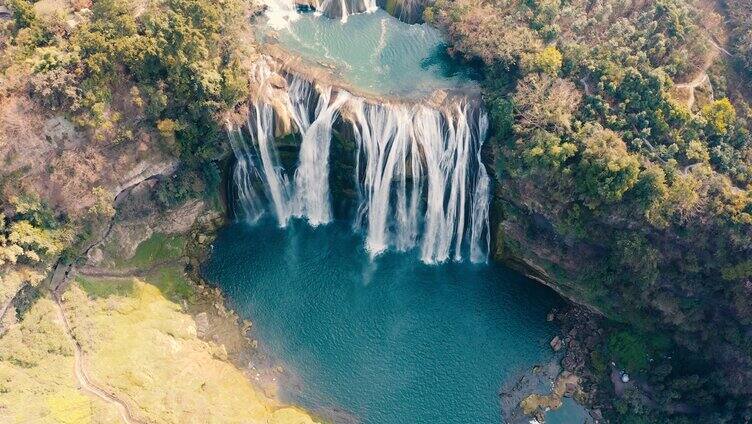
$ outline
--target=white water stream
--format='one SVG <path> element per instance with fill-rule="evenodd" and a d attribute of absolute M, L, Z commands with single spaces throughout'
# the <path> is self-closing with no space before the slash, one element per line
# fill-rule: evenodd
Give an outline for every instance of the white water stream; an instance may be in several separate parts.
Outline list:
<path fill-rule="evenodd" d="M 322 14 L 330 18 L 338 18 L 344 23 L 348 21 L 348 16 L 359 13 L 369 13 L 377 10 L 376 0 L 314 0 L 310 1 L 282 0 L 263 0 L 263 4 L 266 9 L 265 14 L 268 19 L 268 25 L 277 30 L 288 29 L 290 24 L 299 18 L 298 9 L 299 5 L 304 6 L 308 5 L 316 8 L 316 14 Z"/>
<path fill-rule="evenodd" d="M 299 115 L 292 114 L 302 138 L 300 149 L 299 164 L 295 173 L 295 195 L 293 207 L 295 216 L 307 218 L 310 224 L 314 226 L 330 222 L 332 218 L 329 195 L 329 150 L 332 133 L 332 126 L 341 106 L 350 98 L 347 92 L 339 92 L 332 100 L 332 87 L 327 87 L 320 92 L 314 113 L 315 118 L 313 122 L 308 124 L 307 119 L 309 112 L 305 107 L 308 94 L 300 98 L 296 95 L 300 93 L 310 93 L 309 89 L 288 91 L 290 102 L 295 104 L 293 110 L 303 112 Z M 306 85 L 294 80 L 293 84 L 297 86 Z"/>

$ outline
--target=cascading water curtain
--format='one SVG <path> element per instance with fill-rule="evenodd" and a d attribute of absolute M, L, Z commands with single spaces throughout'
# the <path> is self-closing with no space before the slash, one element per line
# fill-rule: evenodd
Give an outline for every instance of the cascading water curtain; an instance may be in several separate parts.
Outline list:
<path fill-rule="evenodd" d="M 261 97 L 274 104 L 281 112 L 260 100 L 252 102 L 246 127 L 250 137 L 248 143 L 241 131 L 230 129 L 230 141 L 237 160 L 234 177 L 243 213 L 249 222 L 254 222 L 266 211 L 272 213 L 279 226 L 284 227 L 291 217 L 304 218 L 312 227 L 332 221 L 329 181 L 329 155 L 334 123 L 346 109 L 346 122 L 351 124 L 357 148 L 355 176 L 359 198 L 353 228 L 366 230 L 366 249 L 375 257 L 389 248 L 405 251 L 419 247 L 422 262 L 433 263 L 469 258 L 473 262 L 486 262 L 489 248 L 489 228 L 488 217 L 490 181 L 481 158 L 481 149 L 488 127 L 486 114 L 478 103 L 462 100 L 446 108 L 436 109 L 423 105 L 377 104 L 330 87 L 318 87 L 309 81 L 295 76 L 288 76 L 285 88 L 270 89 Z M 291 179 L 280 165 L 274 137 L 278 112 L 284 113 L 292 122 L 301 139 L 298 164 Z M 267 68 L 258 70 L 259 80 L 264 88 L 270 72 Z"/>
<path fill-rule="evenodd" d="M 302 106 L 307 104 L 309 94 L 304 91 L 298 91 L 291 83 L 292 92 L 288 92 L 290 100 L 287 105 L 294 106 L 290 109 L 301 114 L 293 113 L 293 118 L 297 125 L 302 138 L 300 149 L 299 164 L 295 172 L 295 187 L 294 210 L 295 216 L 308 218 L 309 224 L 315 226 L 330 222 L 332 217 L 329 194 L 329 154 L 333 123 L 339 113 L 339 109 L 350 96 L 345 92 L 338 93 L 332 100 L 332 89 L 329 87 L 320 92 L 314 115 L 316 119 L 308 125 L 308 110 Z M 301 92 L 303 97 L 297 97 Z"/>
<path fill-rule="evenodd" d="M 460 261 L 467 253 L 473 262 L 486 261 L 489 240 L 488 211 L 490 182 L 480 156 L 481 145 L 486 136 L 487 117 L 480 107 L 464 101 L 444 112 L 421 105 L 409 107 L 401 105 L 375 105 L 361 100 L 352 103 L 355 113 L 354 132 L 358 148 L 356 168 L 360 200 L 355 222 L 355 228 L 367 227 L 366 248 L 375 256 L 392 246 L 399 250 L 408 250 L 419 245 L 422 260 L 427 263 L 443 262 L 451 258 Z"/>
<path fill-rule="evenodd" d="M 411 110 L 402 105 L 386 106 L 374 105 L 360 99 L 352 104 L 355 112 L 354 133 L 358 149 L 356 169 L 360 200 L 354 227 L 359 228 L 363 222 L 367 221 L 366 247 L 372 255 L 377 255 L 385 250 L 393 243 L 398 250 L 412 249 L 417 241 L 418 223 L 418 205 L 421 194 L 421 159 L 416 140 L 411 133 Z"/>
<path fill-rule="evenodd" d="M 240 211 L 237 215 L 247 222 L 253 224 L 264 214 L 264 208 L 263 199 L 258 195 L 254 186 L 254 181 L 260 181 L 261 177 L 253 161 L 253 153 L 244 138 L 240 128 L 235 128 L 228 122 L 227 127 L 228 136 L 236 161 L 233 173 L 233 179 L 237 192 Z"/>
<path fill-rule="evenodd" d="M 343 23 L 347 22 L 349 15 L 360 13 L 369 13 L 377 10 L 376 0 L 322 0 L 317 2 L 316 8 L 317 12 L 331 18 L 339 18 Z"/>
<path fill-rule="evenodd" d="M 342 106 L 351 96 L 345 92 L 333 94 L 330 87 L 318 90 L 309 82 L 293 76 L 287 84 L 287 90 L 274 93 L 266 91 L 262 97 L 284 96 L 281 106 L 292 120 L 301 139 L 299 162 L 292 180 L 288 177 L 280 163 L 274 136 L 276 122 L 274 108 L 261 100 L 252 101 L 246 127 L 250 136 L 250 143 L 246 143 L 241 131 L 228 128 L 232 145 L 237 161 L 235 176 L 240 202 L 248 221 L 255 222 L 265 211 L 264 206 L 259 206 L 261 197 L 254 188 L 259 187 L 280 227 L 285 227 L 291 217 L 305 218 L 313 226 L 329 223 L 332 219 L 329 189 L 329 153 L 333 124 Z M 255 74 L 260 86 L 266 90 L 269 73 L 268 69 L 260 65 Z"/>
<path fill-rule="evenodd" d="M 241 208 L 243 219 L 250 223 L 254 223 L 265 213 L 266 209 L 264 202 L 270 203 L 279 226 L 284 227 L 291 214 L 290 206 L 291 190 L 289 180 L 280 166 L 274 136 L 274 113 L 271 106 L 258 102 L 253 102 L 247 120 L 247 128 L 250 135 L 250 142 L 246 141 L 241 128 L 235 128 L 228 123 L 228 136 L 236 161 L 233 178 L 237 188 L 238 202 Z"/>
<path fill-rule="evenodd" d="M 490 189 L 490 179 L 482 159 L 482 145 L 486 138 L 489 125 L 488 115 L 482 109 L 478 108 L 473 112 L 478 116 L 470 122 L 477 122 L 477 126 L 475 127 L 478 143 L 475 156 L 476 165 L 474 169 L 477 174 L 474 178 L 475 186 L 473 191 L 471 217 L 472 215 L 470 247 L 470 260 L 475 263 L 483 262 L 487 261 L 490 248 L 490 223 L 489 216 L 490 198 L 491 194 Z"/>
<path fill-rule="evenodd" d="M 316 9 L 316 14 L 322 14 L 330 18 L 338 18 L 344 23 L 348 21 L 348 16 L 359 13 L 369 13 L 377 10 L 376 0 L 315 0 L 309 3 Z M 291 24 L 299 18 L 299 14 L 297 10 L 298 6 L 294 0 L 262 0 L 266 8 L 265 14 L 267 18 L 267 24 L 275 30 L 280 30 L 289 28 Z"/>

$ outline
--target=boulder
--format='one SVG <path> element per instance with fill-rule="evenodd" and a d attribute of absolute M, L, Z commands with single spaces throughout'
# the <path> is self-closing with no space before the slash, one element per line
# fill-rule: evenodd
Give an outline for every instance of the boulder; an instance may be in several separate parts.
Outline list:
<path fill-rule="evenodd" d="M 287 81 L 280 75 L 276 73 L 272 73 L 268 78 L 268 83 L 273 87 L 280 89 L 286 90 L 287 88 Z"/>
<path fill-rule="evenodd" d="M 573 396 L 576 391 L 578 387 L 576 383 L 570 382 L 566 382 L 565 385 L 565 389 L 564 396 L 569 397 Z"/>
<path fill-rule="evenodd" d="M 555 351 L 559 351 L 563 347 L 563 343 L 559 336 L 555 336 L 550 342 L 550 344 L 551 348 Z"/>
<path fill-rule="evenodd" d="M 198 337 L 205 337 L 209 332 L 209 323 L 208 314 L 205 312 L 201 312 L 195 316 L 196 330 Z"/>

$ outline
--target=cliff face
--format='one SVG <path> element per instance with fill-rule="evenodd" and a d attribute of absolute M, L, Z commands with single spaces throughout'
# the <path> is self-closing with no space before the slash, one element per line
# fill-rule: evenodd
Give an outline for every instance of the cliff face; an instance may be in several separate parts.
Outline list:
<path fill-rule="evenodd" d="M 629 210 L 615 208 L 589 221 L 582 233 L 574 235 L 563 230 L 573 218 L 571 208 L 550 189 L 551 181 L 516 175 L 497 175 L 494 202 L 491 214 L 495 258 L 548 285 L 569 299 L 643 334 L 659 334 L 672 339 L 678 349 L 660 355 L 674 355 L 672 378 L 677 379 L 698 375 L 718 404 L 722 405 L 727 393 L 745 398 L 752 392 L 752 363 L 748 344 L 743 340 L 750 335 L 748 298 L 752 290 L 750 283 L 735 286 L 723 276 L 729 272 L 717 266 L 719 255 L 724 255 L 723 246 L 707 242 L 724 229 L 711 216 L 679 229 L 647 230 Z M 616 249 L 613 242 L 620 239 Z M 664 361 L 665 357 L 650 360 Z M 743 261 L 743 256 L 733 260 Z"/>
<path fill-rule="evenodd" d="M 423 12 L 427 6 L 434 2 L 431 0 L 377 0 L 376 2 L 379 7 L 385 10 L 392 15 L 405 22 L 410 23 L 423 23 Z"/>
<path fill-rule="evenodd" d="M 751 147 L 748 84 L 736 78 L 743 64 L 728 49 L 723 13 L 740 11 L 716 9 L 700 1 L 623 2 L 609 1 L 593 2 L 480 4 L 467 0 L 437 0 L 424 15 L 448 34 L 453 52 L 477 65 L 484 74 L 483 89 L 493 128 L 485 162 L 497 178 L 492 218 L 496 257 L 547 283 L 576 302 L 586 304 L 613 320 L 621 330 L 609 336 L 604 358 L 641 374 L 653 387 L 642 394 L 654 402 L 634 403 L 648 408 L 625 406 L 620 414 L 632 413 L 656 419 L 653 410 L 664 410 L 670 415 L 687 408 L 664 407 L 678 398 L 711 414 L 727 407 L 734 418 L 749 412 L 752 311 L 748 301 L 752 284 L 752 199 L 749 176 Z M 681 96 L 691 90 L 691 100 Z"/>
<path fill-rule="evenodd" d="M 484 151 L 485 167 L 493 174 L 495 190 L 491 209 L 492 257 L 551 287 L 569 299 L 613 320 L 636 327 L 639 331 L 671 334 L 681 348 L 702 357 L 709 353 L 723 363 L 724 380 L 733 383 L 734 393 L 743 394 L 750 391 L 748 358 L 743 346 L 723 340 L 729 334 L 745 334 L 746 308 L 731 298 L 722 276 L 724 272 L 715 259 L 718 252 L 708 240 L 721 229 L 717 220 L 710 216 L 698 216 L 698 221 L 684 226 L 659 229 L 645 226 L 640 212 L 618 203 L 587 217 L 585 227 L 568 197 L 563 197 L 554 180 L 543 174 L 524 174 L 513 163 L 513 154 L 507 146 L 515 141 L 502 142 L 493 134 Z M 350 218 L 356 196 L 353 180 L 355 149 L 355 138 L 346 108 L 333 125 L 329 178 L 336 215 Z M 276 143 L 283 166 L 292 174 L 298 161 L 299 144 L 289 113 L 277 94 L 266 100 L 274 109 Z M 278 74 L 273 86 L 275 90 L 286 87 L 286 79 Z M 743 237 L 746 227 L 740 226 L 739 233 L 731 237 Z M 297 71 L 278 69 L 281 74 Z"/>

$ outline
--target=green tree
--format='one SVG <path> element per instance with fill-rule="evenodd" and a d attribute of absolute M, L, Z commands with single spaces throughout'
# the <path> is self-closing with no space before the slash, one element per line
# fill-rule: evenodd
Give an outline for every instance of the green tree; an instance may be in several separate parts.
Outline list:
<path fill-rule="evenodd" d="M 30 27 L 36 22 L 36 14 L 32 3 L 27 0 L 6 0 L 5 4 L 8 6 L 13 13 L 14 22 L 17 30 Z"/>
<path fill-rule="evenodd" d="M 99 186 L 92 189 L 92 193 L 95 198 L 95 202 L 89 209 L 89 213 L 106 218 L 112 218 L 116 212 L 113 205 L 114 199 L 111 193 L 103 187 Z"/>
<path fill-rule="evenodd" d="M 536 130 L 530 136 L 525 138 L 525 149 L 523 153 L 524 159 L 530 164 L 555 169 L 561 168 L 566 161 L 577 153 L 577 148 L 575 144 L 568 142 L 563 142 L 560 136 L 544 130 Z"/>
<path fill-rule="evenodd" d="M 701 114 L 706 121 L 710 129 L 716 134 L 721 135 L 725 135 L 736 120 L 736 112 L 734 107 L 731 103 L 728 98 L 722 98 L 702 107 Z"/>
<path fill-rule="evenodd" d="M 614 360 L 620 365 L 631 371 L 637 371 L 644 370 L 648 364 L 648 348 L 642 339 L 629 332 L 621 331 L 611 335 L 608 339 L 608 350 Z"/>
<path fill-rule="evenodd" d="M 635 156 L 627 152 L 626 145 L 617 134 L 596 124 L 586 124 L 578 134 L 578 139 L 584 148 L 577 172 L 578 176 L 577 183 L 592 208 L 603 202 L 610 203 L 620 200 L 626 191 L 632 188 L 637 182 L 640 170 L 639 162 Z"/>
<path fill-rule="evenodd" d="M 551 45 L 539 52 L 525 55 L 522 57 L 521 64 L 521 68 L 526 72 L 539 72 L 555 76 L 558 74 L 562 66 L 563 60 L 563 55 L 555 46 Z"/>

